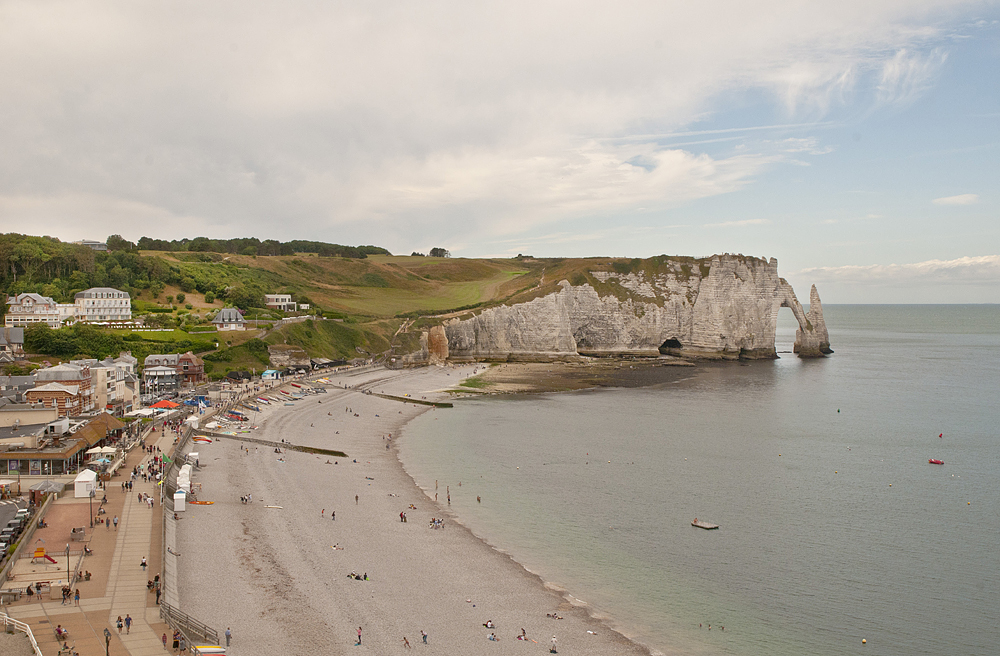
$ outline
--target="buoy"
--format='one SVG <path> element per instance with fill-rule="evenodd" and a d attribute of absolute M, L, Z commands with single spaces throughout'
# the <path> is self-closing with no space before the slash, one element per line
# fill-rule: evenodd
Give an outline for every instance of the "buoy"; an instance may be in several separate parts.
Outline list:
<path fill-rule="evenodd" d="M 835 474 L 836 474 L 839 472 L 835 470 Z"/>
<path fill-rule="evenodd" d="M 971 505 L 971 502 L 967 502 L 967 505 Z"/>
<path fill-rule="evenodd" d="M 866 639 L 863 638 L 862 640 L 862 644 L 866 644 L 867 640 L 866 642 Z"/>
<path fill-rule="evenodd" d="M 893 484 L 889 484 L 889 487 L 893 486 L 891 485 Z"/>

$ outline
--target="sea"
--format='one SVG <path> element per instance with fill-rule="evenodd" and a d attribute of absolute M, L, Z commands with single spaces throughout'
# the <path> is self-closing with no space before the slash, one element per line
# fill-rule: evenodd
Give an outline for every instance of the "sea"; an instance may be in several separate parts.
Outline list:
<path fill-rule="evenodd" d="M 778 361 L 699 364 L 675 381 L 653 387 L 468 399 L 418 417 L 406 427 L 398 444 L 403 465 L 428 494 L 451 492 L 451 508 L 462 524 L 542 578 L 562 588 L 624 634 L 663 654 L 804 655 L 998 654 L 1000 646 L 1000 305 L 825 305 L 824 311 L 834 355 L 805 361 L 791 354 L 795 323 L 790 311 L 781 310 L 777 339 Z M 711 532 L 691 526 L 694 518 L 721 525 Z"/>

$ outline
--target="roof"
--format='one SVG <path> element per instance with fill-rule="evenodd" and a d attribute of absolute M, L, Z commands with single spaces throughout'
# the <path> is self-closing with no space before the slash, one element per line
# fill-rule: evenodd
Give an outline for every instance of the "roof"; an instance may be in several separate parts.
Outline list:
<path fill-rule="evenodd" d="M 39 386 L 37 386 L 27 391 L 27 393 L 36 392 L 64 392 L 74 396 L 79 393 L 79 385 L 65 385 L 58 383 L 52 382 Z"/>
<path fill-rule="evenodd" d="M 92 288 L 76 293 L 74 298 L 95 298 L 94 294 L 107 293 L 114 293 L 124 295 L 120 298 L 130 298 L 128 293 L 118 289 L 103 287 L 99 287 L 95 288 Z"/>
<path fill-rule="evenodd" d="M 87 425 L 94 425 L 103 426 L 106 431 L 110 431 L 119 430 L 125 428 L 125 424 L 109 413 L 102 413 L 95 418 Z"/>
<path fill-rule="evenodd" d="M 149 367 L 152 363 L 158 359 L 162 364 L 167 365 L 177 364 L 179 359 L 179 354 L 149 354 L 144 360 L 144 366 Z"/>
<path fill-rule="evenodd" d="M 79 472 L 74 481 L 77 482 L 95 481 L 97 477 L 97 473 L 89 469 L 85 469 Z"/>
<path fill-rule="evenodd" d="M 55 305 L 56 303 L 54 299 L 50 297 L 45 297 L 36 293 L 23 293 L 12 297 L 8 297 L 7 304 L 21 304 L 24 300 L 29 298 L 36 303 L 42 303 Z"/>
<path fill-rule="evenodd" d="M 236 308 L 227 307 L 220 310 L 212 320 L 212 323 L 245 323 L 243 316 Z"/>
<path fill-rule="evenodd" d="M 17 344 L 23 345 L 24 341 L 24 327 L 5 327 L 0 332 L 0 345 Z"/>
<path fill-rule="evenodd" d="M 181 405 L 168 400 L 162 400 L 150 406 L 150 408 L 154 408 L 171 409 L 179 407 Z"/>
<path fill-rule="evenodd" d="M 36 380 L 41 381 L 80 380 L 83 378 L 82 371 L 82 367 L 78 365 L 64 363 L 52 367 L 40 369 L 35 371 Z"/>

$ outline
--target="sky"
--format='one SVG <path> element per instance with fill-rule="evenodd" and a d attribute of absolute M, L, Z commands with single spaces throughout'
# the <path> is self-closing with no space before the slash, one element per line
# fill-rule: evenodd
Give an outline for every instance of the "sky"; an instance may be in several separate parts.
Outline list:
<path fill-rule="evenodd" d="M 380 245 L 397 254 L 447 247 L 455 257 L 708 255 L 727 252 L 774 258 L 803 301 L 815 282 L 825 303 L 999 303 L 1000 286 L 1000 3 L 903 0 L 816 2 L 565 2 L 339 1 L 89 2 L 51 0 L 0 1 L 0 231 L 52 235 L 61 239 L 237 237 Z"/>

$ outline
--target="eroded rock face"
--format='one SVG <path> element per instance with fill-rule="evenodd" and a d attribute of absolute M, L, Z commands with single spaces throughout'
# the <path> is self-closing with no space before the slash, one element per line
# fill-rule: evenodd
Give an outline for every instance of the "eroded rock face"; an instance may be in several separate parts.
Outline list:
<path fill-rule="evenodd" d="M 662 352 L 711 358 L 746 359 L 776 358 L 774 342 L 779 307 L 790 307 L 799 324 L 795 350 L 803 357 L 815 357 L 831 352 L 818 294 L 813 286 L 810 312 L 806 314 L 789 284 L 777 274 L 777 261 L 731 255 L 717 255 L 692 267 L 689 261 L 661 263 L 655 274 L 591 271 L 600 289 L 587 284 L 575 286 L 562 280 L 560 291 L 516 305 L 491 308 L 472 318 L 444 322 L 445 345 L 441 346 L 439 333 L 422 340 L 422 353 L 412 354 L 408 361 L 455 360 L 529 360 L 566 359 L 584 355 L 632 355 L 655 356 Z"/>

